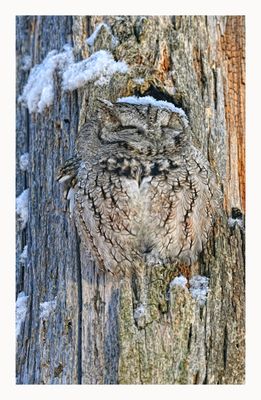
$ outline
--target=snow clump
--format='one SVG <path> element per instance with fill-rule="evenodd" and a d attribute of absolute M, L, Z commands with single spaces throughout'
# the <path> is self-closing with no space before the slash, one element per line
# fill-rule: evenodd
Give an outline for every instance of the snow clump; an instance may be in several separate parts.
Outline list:
<path fill-rule="evenodd" d="M 49 52 L 41 64 L 34 66 L 30 72 L 28 80 L 19 99 L 29 110 L 30 113 L 35 112 L 42 113 L 46 107 L 52 106 L 54 99 L 54 74 L 56 70 L 62 77 L 62 89 L 72 91 L 83 86 L 88 82 L 92 81 L 96 85 L 101 86 L 107 84 L 115 73 L 125 74 L 128 70 L 127 64 L 123 61 L 115 61 L 111 53 L 105 50 L 101 50 L 94 53 L 88 58 L 79 62 L 74 62 L 73 49 L 68 45 L 66 45 L 63 52 L 59 53 L 55 50 Z"/>
<path fill-rule="evenodd" d="M 113 47 L 113 48 L 117 46 L 118 42 L 118 39 L 113 35 L 110 27 L 105 23 L 99 23 L 90 37 L 86 39 L 86 43 L 91 47 L 93 47 L 96 40 L 102 28 L 106 29 L 107 31 L 111 36 L 111 43 Z"/>
<path fill-rule="evenodd" d="M 56 307 L 56 297 L 54 300 L 40 303 L 40 318 L 42 319 L 46 319 L 48 318 L 50 313 L 54 311 Z"/>
<path fill-rule="evenodd" d="M 20 255 L 19 260 L 21 264 L 25 264 L 27 259 L 28 251 L 28 247 L 29 246 L 25 245 L 23 250 L 21 254 Z"/>
<path fill-rule="evenodd" d="M 19 336 L 22 324 L 25 319 L 27 311 L 27 304 L 28 296 L 26 296 L 24 292 L 20 292 L 16 301 L 16 336 Z"/>
<path fill-rule="evenodd" d="M 124 74 L 128 71 L 128 67 L 126 63 L 122 61 L 115 61 L 111 53 L 105 50 L 101 50 L 94 53 L 87 59 L 77 63 L 72 64 L 67 68 L 63 74 L 63 86 L 64 90 L 69 90 L 71 91 L 81 87 L 91 80 L 96 85 L 102 86 L 105 84 L 109 83 L 112 76 L 116 73 L 120 73 Z"/>
<path fill-rule="evenodd" d="M 21 170 L 23 171 L 27 171 L 29 164 L 29 153 L 25 153 L 20 156 L 19 165 Z"/>
<path fill-rule="evenodd" d="M 28 221 L 28 211 L 29 193 L 29 189 L 25 189 L 16 199 L 16 212 L 18 215 L 21 222 L 21 228 L 24 229 Z"/>
<path fill-rule="evenodd" d="M 47 107 L 53 104 L 54 96 L 54 72 L 58 69 L 63 69 L 69 66 L 68 65 L 73 63 L 73 54 L 70 46 L 64 46 L 64 52 L 59 53 L 55 50 L 50 51 L 41 64 L 35 65 L 32 69 L 29 76 L 28 81 L 23 90 L 23 92 L 19 99 L 19 101 L 25 104 L 28 108 L 30 113 L 35 112 L 41 113 Z"/>
<path fill-rule="evenodd" d="M 208 278 L 204 276 L 196 275 L 191 278 L 189 282 L 190 286 L 189 290 L 193 298 L 197 300 L 202 307 L 206 302 L 207 296 L 207 294 L 209 289 L 208 288 L 209 278 Z"/>
<path fill-rule="evenodd" d="M 186 127 L 188 123 L 187 117 L 183 109 L 177 107 L 173 104 L 164 100 L 157 100 L 151 96 L 140 97 L 134 96 L 128 96 L 130 97 L 126 97 L 118 98 L 117 102 L 121 103 L 125 103 L 137 105 L 149 105 L 174 112 L 180 115 Z"/>
<path fill-rule="evenodd" d="M 170 285 L 170 289 L 174 287 L 175 286 L 179 286 L 185 288 L 187 283 L 187 279 L 183 276 L 182 275 L 178 277 L 176 277 L 171 281 L 169 287 Z"/>

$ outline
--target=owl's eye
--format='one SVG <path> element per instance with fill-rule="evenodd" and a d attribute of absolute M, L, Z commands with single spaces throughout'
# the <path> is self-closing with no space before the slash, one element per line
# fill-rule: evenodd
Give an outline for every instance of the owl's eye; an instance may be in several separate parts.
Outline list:
<path fill-rule="evenodd" d="M 136 126 L 131 126 L 131 125 L 129 126 L 123 126 L 118 129 L 118 132 L 122 134 L 133 134 L 137 133 L 138 134 L 142 134 L 144 133 L 143 129 Z"/>
<path fill-rule="evenodd" d="M 182 133 L 183 130 L 181 129 L 175 129 L 167 127 L 162 127 L 162 132 L 163 130 L 164 134 L 174 137 L 173 138 L 178 136 L 178 135 Z"/>

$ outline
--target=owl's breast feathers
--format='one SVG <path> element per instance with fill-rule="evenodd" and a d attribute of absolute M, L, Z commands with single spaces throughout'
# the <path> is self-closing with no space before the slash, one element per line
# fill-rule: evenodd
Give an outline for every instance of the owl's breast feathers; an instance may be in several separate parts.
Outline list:
<path fill-rule="evenodd" d="M 68 161 L 58 177 L 62 181 L 70 182 L 75 188 L 75 213 L 76 223 L 81 235 L 89 245 L 90 250 L 101 267 L 113 271 L 130 266 L 137 260 L 141 260 L 150 253 L 154 258 L 165 264 L 180 259 L 189 264 L 195 260 L 207 239 L 209 230 L 213 222 L 216 212 L 219 207 L 219 191 L 212 173 L 208 167 L 208 163 L 194 147 L 194 158 L 190 152 L 178 154 L 175 158 L 154 157 L 149 160 L 141 160 L 137 158 L 120 154 L 101 158 L 99 162 L 91 166 L 86 164 L 78 159 L 72 159 Z"/>
<path fill-rule="evenodd" d="M 137 158 L 129 157 L 111 157 L 106 159 L 102 160 L 100 164 L 103 170 L 120 177 L 125 177 L 137 181 L 139 186 L 141 185 L 144 178 L 151 176 L 151 177 L 162 176 L 167 176 L 170 171 L 178 169 L 179 165 L 171 159 L 159 159 L 148 161 L 142 161 Z"/>

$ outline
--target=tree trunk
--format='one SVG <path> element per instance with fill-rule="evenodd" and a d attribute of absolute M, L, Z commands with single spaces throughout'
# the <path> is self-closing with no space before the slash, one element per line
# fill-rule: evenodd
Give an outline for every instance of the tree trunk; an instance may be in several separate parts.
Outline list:
<path fill-rule="evenodd" d="M 17 295 L 25 307 L 18 326 L 16 374 L 18 384 L 244 384 L 245 347 L 244 254 L 243 214 L 245 207 L 245 170 L 244 157 L 245 145 L 244 86 L 245 82 L 244 47 L 244 16 L 184 16 L 146 17 L 22 16 L 17 18 L 17 99 L 22 94 L 32 66 L 42 62 L 51 50 L 61 51 L 67 42 L 73 46 L 75 59 L 79 62 L 99 50 L 109 50 L 117 61 L 125 61 L 129 68 L 126 74 L 117 73 L 103 86 L 90 82 L 74 90 L 63 90 L 59 68 L 55 68 L 50 78 L 54 85 L 54 98 L 51 104 L 42 110 L 29 110 L 21 101 L 17 101 L 17 196 L 29 188 L 28 224 L 17 218 Z M 185 266 L 182 273 L 189 279 L 196 275 L 205 276 L 210 280 L 206 303 L 198 301 L 188 288 L 169 284 L 181 272 L 174 267 L 146 269 L 143 276 L 148 282 L 147 295 L 150 303 L 145 322 L 140 323 L 134 318 L 135 298 L 135 285 L 124 279 L 118 280 L 99 270 L 81 242 L 63 196 L 63 186 L 56 181 L 57 168 L 73 155 L 78 130 L 94 111 L 94 102 L 98 97 L 115 101 L 119 96 L 146 95 L 172 102 L 186 112 L 193 133 L 191 139 L 209 161 L 224 194 L 224 212 L 217 222 L 199 259 L 188 272 Z M 21 155 L 29 152 L 29 167 L 21 169 Z M 86 41 L 100 22 L 106 23 L 98 30 L 95 40 Z"/>

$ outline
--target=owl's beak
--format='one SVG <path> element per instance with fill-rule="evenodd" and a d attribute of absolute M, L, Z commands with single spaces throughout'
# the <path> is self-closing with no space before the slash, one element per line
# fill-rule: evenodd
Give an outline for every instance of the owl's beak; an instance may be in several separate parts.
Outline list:
<path fill-rule="evenodd" d="M 153 129 L 149 130 L 146 130 L 145 132 L 145 136 L 149 139 L 153 141 L 158 140 L 162 138 L 162 130 L 160 129 Z"/>

